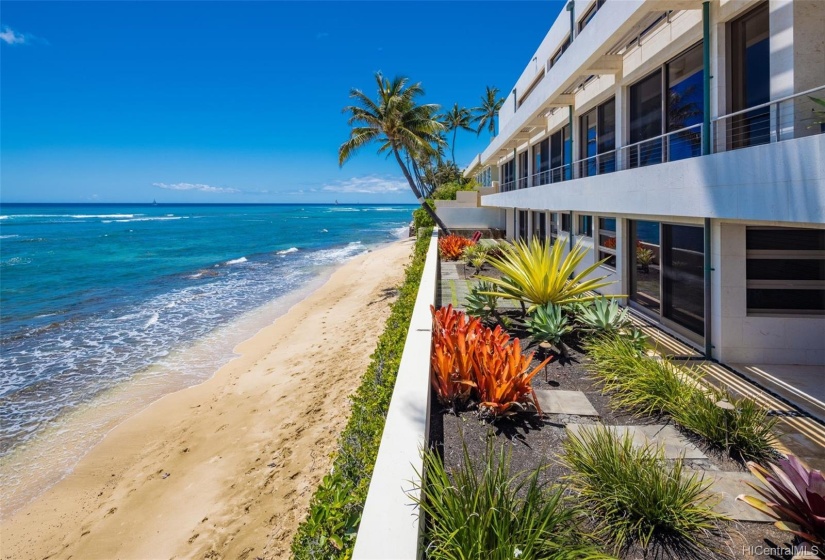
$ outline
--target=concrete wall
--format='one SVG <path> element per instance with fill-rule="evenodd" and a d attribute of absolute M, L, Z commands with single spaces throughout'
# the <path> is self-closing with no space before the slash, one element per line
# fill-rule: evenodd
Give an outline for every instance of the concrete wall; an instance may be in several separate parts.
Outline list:
<path fill-rule="evenodd" d="M 825 135 L 818 135 L 608 174 L 481 197 L 481 204 L 486 207 L 529 208 L 540 210 L 572 210 L 592 213 L 629 214 L 640 213 L 662 216 L 776 221 L 816 224 L 825 223 Z"/>
<path fill-rule="evenodd" d="M 748 316 L 746 305 L 746 224 L 717 222 L 712 225 L 713 236 L 712 260 L 715 271 L 712 275 L 713 333 L 714 356 L 721 361 L 728 363 L 782 364 L 825 365 L 825 317 L 809 316 L 770 317 Z"/>
<path fill-rule="evenodd" d="M 484 229 L 488 228 L 505 229 L 505 211 L 497 208 L 450 207 L 439 207 L 436 211 L 437 215 L 442 219 L 448 228 L 465 229 Z"/>
<path fill-rule="evenodd" d="M 433 232 L 417 297 L 410 323 L 395 385 L 353 553 L 353 560 L 415 559 L 421 557 L 420 540 L 422 529 L 418 508 L 411 503 L 410 494 L 420 482 L 418 474 L 423 472 L 423 459 L 421 453 L 427 442 L 429 424 L 431 331 L 432 319 L 429 307 L 435 303 L 438 275 L 437 233 Z"/>

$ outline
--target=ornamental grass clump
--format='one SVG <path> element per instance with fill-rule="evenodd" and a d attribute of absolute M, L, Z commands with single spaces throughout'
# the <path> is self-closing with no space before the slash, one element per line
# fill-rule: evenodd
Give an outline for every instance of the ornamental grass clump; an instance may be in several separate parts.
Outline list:
<path fill-rule="evenodd" d="M 489 256 L 488 263 L 503 274 L 504 278 L 479 277 L 496 285 L 503 293 L 502 297 L 519 300 L 529 304 L 528 313 L 536 307 L 550 303 L 559 305 L 576 301 L 589 301 L 597 296 L 584 296 L 587 291 L 595 290 L 613 283 L 605 281 L 606 276 L 588 279 L 587 277 L 607 260 L 598 261 L 577 274 L 576 269 L 588 252 L 579 242 L 565 257 L 565 243 L 559 240 L 551 246 L 547 240 L 532 239 L 528 242 L 519 240 L 512 244 L 501 244 L 502 252 L 501 256 Z"/>
<path fill-rule="evenodd" d="M 685 471 L 682 459 L 667 462 L 662 448 L 652 446 L 636 447 L 629 432 L 620 436 L 614 430 L 601 426 L 594 426 L 570 435 L 563 445 L 562 461 L 572 472 L 566 477 L 572 489 L 577 493 L 583 511 L 587 512 L 596 529 L 596 534 L 617 554 L 637 545 L 646 551 L 653 545 L 672 551 L 682 550 L 714 553 L 720 542 L 720 522 L 727 518 L 713 511 L 714 496 L 707 490 L 711 483 Z"/>
<path fill-rule="evenodd" d="M 751 496 L 741 495 L 736 498 L 743 501 L 777 521 L 773 524 L 778 528 L 794 534 L 809 544 L 817 547 L 821 557 L 825 548 L 825 479 L 820 470 L 808 470 L 794 455 L 789 455 L 787 459 L 780 459 L 769 465 L 770 470 L 750 461 L 747 466 L 750 471 L 762 485 L 749 484 L 764 500 Z"/>
<path fill-rule="evenodd" d="M 705 386 L 701 381 L 701 375 L 692 370 L 683 368 L 668 359 L 654 359 L 639 353 L 632 340 L 616 336 L 603 336 L 588 340 L 584 345 L 595 366 L 595 377 L 615 405 L 628 408 L 638 415 L 668 414 L 682 427 L 702 437 L 709 445 L 724 450 L 737 460 L 773 458 L 775 441 L 774 429 L 778 420 L 752 400 L 745 398 L 736 398 L 727 391 Z"/>
<path fill-rule="evenodd" d="M 544 467 L 520 474 L 512 474 L 510 455 L 502 446 L 497 453 L 490 438 L 488 442 L 486 453 L 476 468 L 465 444 L 461 466 L 448 472 L 437 452 L 427 451 L 424 456 L 425 481 L 421 498 L 413 497 L 428 518 L 426 557 L 432 560 L 465 560 L 470 559 L 501 560 L 593 560 L 611 557 L 597 550 L 578 527 L 576 507 L 567 501 L 563 487 L 549 485 L 539 479 Z"/>

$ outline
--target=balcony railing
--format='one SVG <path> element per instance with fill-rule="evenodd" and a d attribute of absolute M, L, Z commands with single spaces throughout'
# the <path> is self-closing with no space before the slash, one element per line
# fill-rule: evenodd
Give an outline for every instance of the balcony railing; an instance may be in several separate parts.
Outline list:
<path fill-rule="evenodd" d="M 712 144 L 714 153 L 819 134 L 825 132 L 825 106 L 818 104 L 814 99 L 825 99 L 825 85 L 720 117 L 712 121 Z"/>
<path fill-rule="evenodd" d="M 506 192 L 510 191 L 515 190 L 516 186 L 516 182 L 513 180 L 501 183 L 501 192 Z"/>
<path fill-rule="evenodd" d="M 817 99 L 825 99 L 825 85 L 797 94 L 713 119 L 711 123 L 711 145 L 713 153 L 825 133 L 825 106 L 818 103 Z M 529 185 L 526 177 L 503 184 L 502 191 L 537 186 L 696 157 L 701 155 L 705 130 L 702 122 L 684 128 L 582 159 L 552 169 L 539 171 L 530 176 Z"/>

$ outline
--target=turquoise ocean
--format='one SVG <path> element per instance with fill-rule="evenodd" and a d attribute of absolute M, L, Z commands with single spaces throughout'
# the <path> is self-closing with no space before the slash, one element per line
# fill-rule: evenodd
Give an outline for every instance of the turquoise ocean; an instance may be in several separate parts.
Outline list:
<path fill-rule="evenodd" d="M 87 449 L 95 440 L 71 432 L 63 420 L 82 409 L 99 405 L 122 409 L 114 395 L 134 381 L 153 388 L 152 397 L 205 380 L 232 357 L 232 347 L 247 338 L 320 283 L 338 264 L 388 242 L 405 236 L 414 206 L 330 205 L 1 205 L 0 210 L 0 455 L 14 466 L 5 471 L 3 484 L 13 484 L 9 473 L 24 468 L 7 457 L 48 433 L 60 449 Z M 74 460 L 67 453 L 64 469 Z M 111 426 L 101 419 L 101 431 Z"/>

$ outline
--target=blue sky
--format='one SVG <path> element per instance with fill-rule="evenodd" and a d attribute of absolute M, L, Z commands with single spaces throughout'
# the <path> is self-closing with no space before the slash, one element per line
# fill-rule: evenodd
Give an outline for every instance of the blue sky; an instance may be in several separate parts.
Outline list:
<path fill-rule="evenodd" d="M 349 134 L 343 113 L 352 86 L 374 94 L 374 72 L 407 76 L 425 86 L 425 102 L 476 107 L 486 85 L 497 86 L 505 96 L 565 3 L 561 2 L 404 2 L 2 2 L 0 9 L 0 201 L 6 202 L 262 202 L 413 202 L 396 164 L 367 147 L 339 169 L 336 150 Z M 462 167 L 489 142 L 489 135 L 459 132 L 455 160 Z"/>

